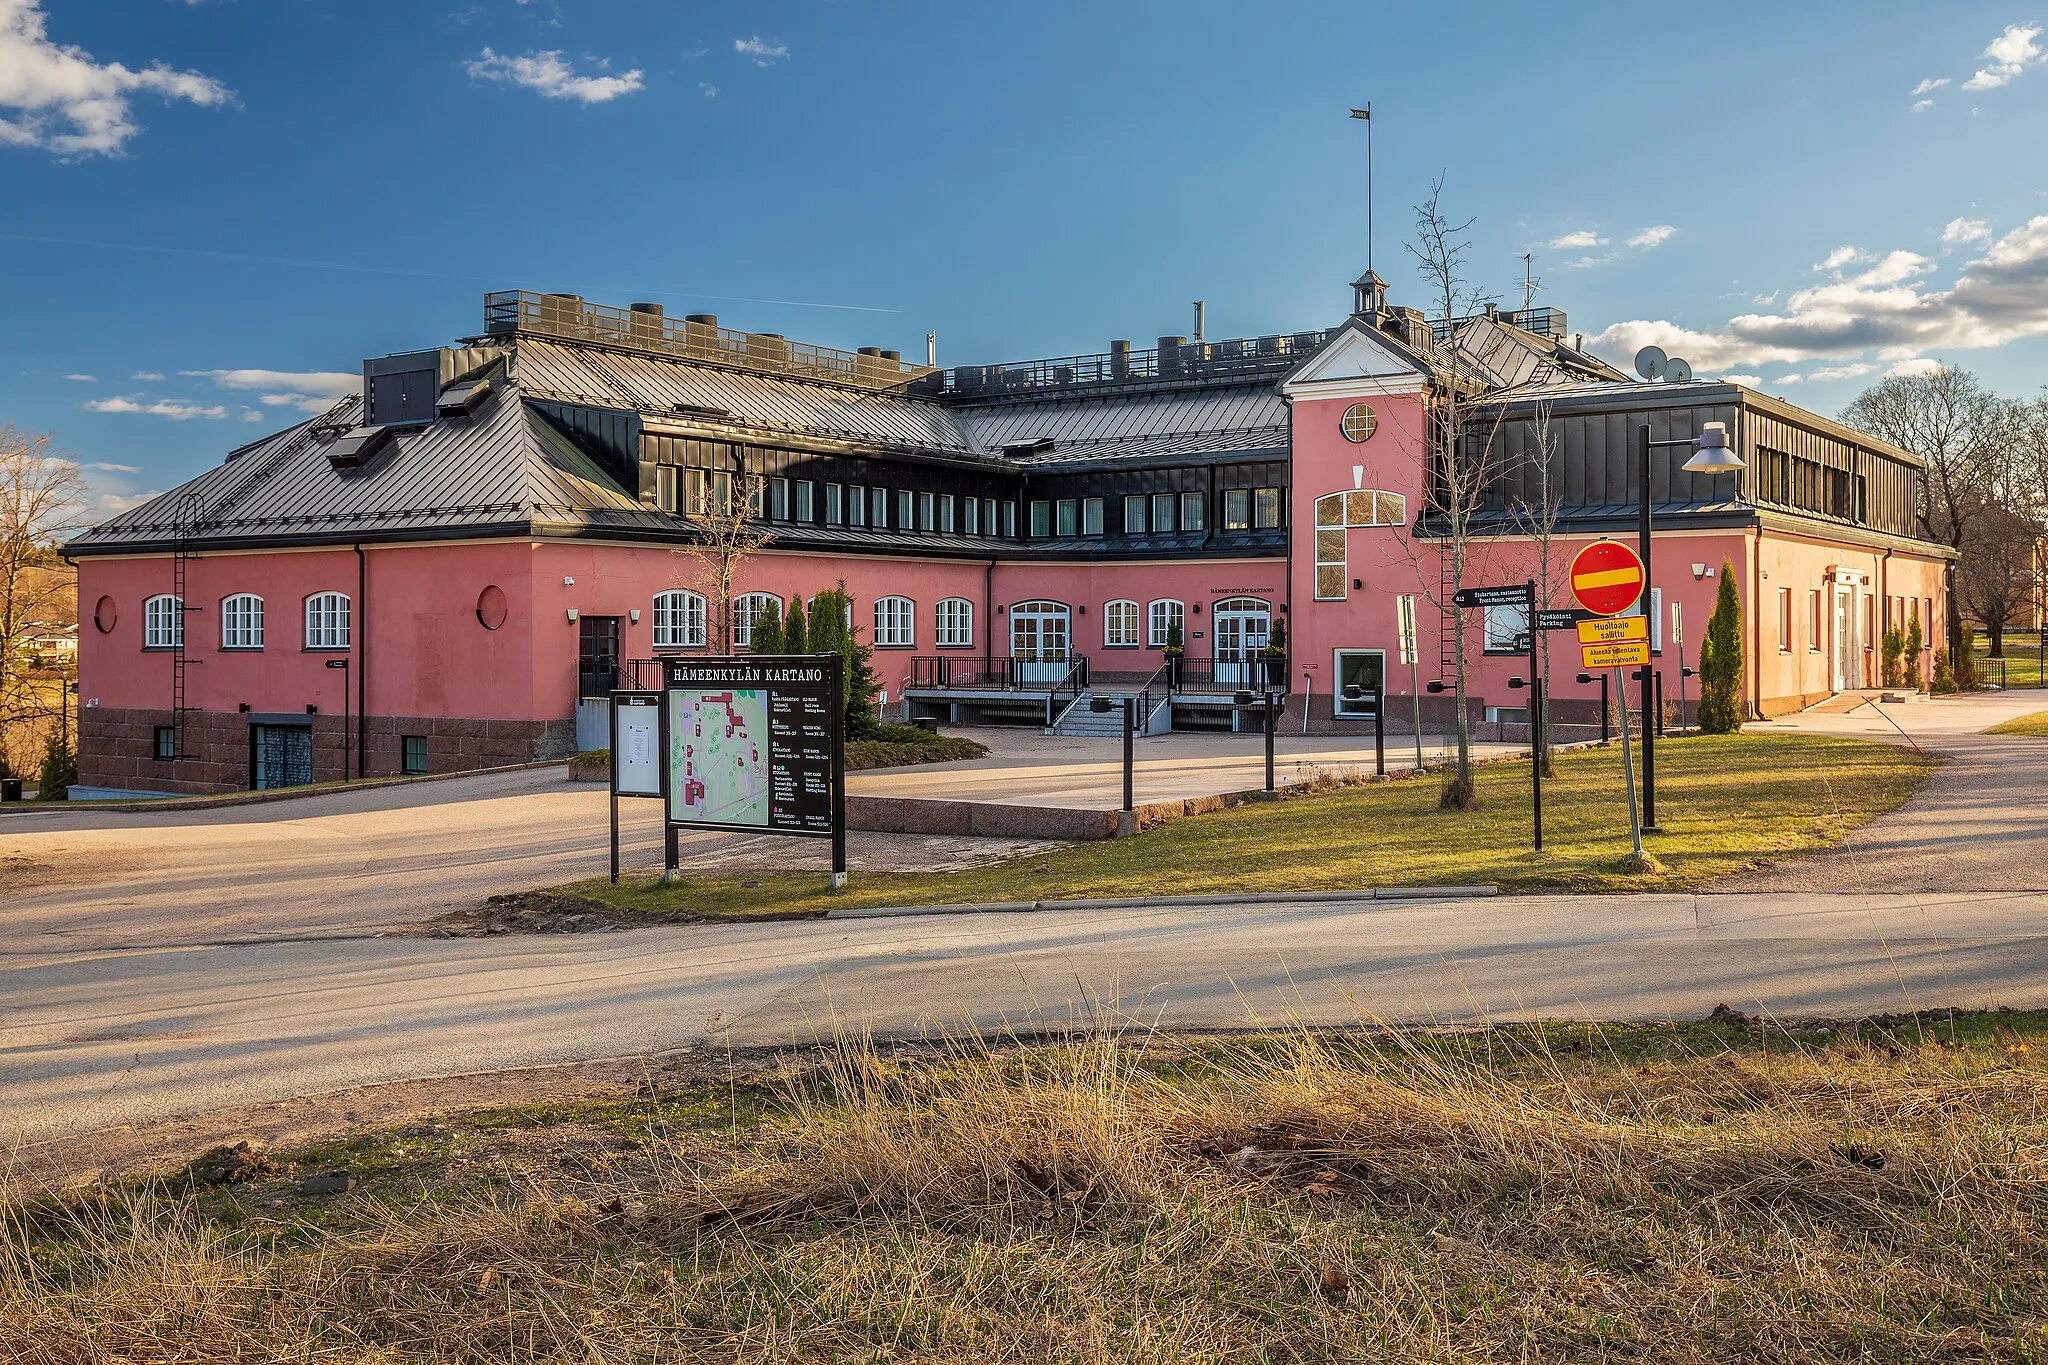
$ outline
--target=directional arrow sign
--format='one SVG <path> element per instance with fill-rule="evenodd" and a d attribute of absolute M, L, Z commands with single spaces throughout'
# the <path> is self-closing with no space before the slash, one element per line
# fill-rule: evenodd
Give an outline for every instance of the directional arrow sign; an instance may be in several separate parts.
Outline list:
<path fill-rule="evenodd" d="M 1536 629 L 1543 631 L 1572 630 L 1580 621 L 1591 619 L 1589 614 L 1583 608 L 1541 609 L 1536 614 Z"/>
<path fill-rule="evenodd" d="M 1628 610 L 1642 595 L 1645 579 L 1644 565 L 1635 550 L 1618 541 L 1600 541 L 1583 548 L 1573 559 L 1569 574 L 1573 594 L 1579 604 L 1596 616 L 1616 616 Z"/>
<path fill-rule="evenodd" d="M 1461 589 L 1454 594 L 1454 606 L 1461 608 L 1500 606 L 1528 606 L 1532 600 L 1532 592 L 1526 584 L 1518 585 L 1486 586 Z"/>

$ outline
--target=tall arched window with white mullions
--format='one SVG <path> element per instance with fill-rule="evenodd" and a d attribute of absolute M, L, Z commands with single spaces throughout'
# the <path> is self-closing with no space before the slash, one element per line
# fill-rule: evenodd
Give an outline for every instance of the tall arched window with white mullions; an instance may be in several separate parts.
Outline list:
<path fill-rule="evenodd" d="M 1153 600 L 1148 607 L 1148 644 L 1153 648 L 1165 647 L 1177 632 L 1184 647 L 1185 605 L 1180 601 L 1168 599 Z"/>
<path fill-rule="evenodd" d="M 1133 600 L 1116 600 L 1104 604 L 1104 646 L 1111 648 L 1134 648 L 1142 645 L 1140 604 Z"/>
<path fill-rule="evenodd" d="M 1347 596 L 1349 583 L 1347 529 L 1371 527 L 1399 527 L 1406 524 L 1406 496 L 1375 489 L 1356 489 L 1317 497 L 1314 506 L 1314 546 L 1315 552 L 1314 597 L 1320 600 L 1341 600 Z"/>
<path fill-rule="evenodd" d="M 971 647 L 973 643 L 973 605 L 969 600 L 961 598 L 947 598 L 938 602 L 936 620 L 936 643 L 938 647 Z"/>
<path fill-rule="evenodd" d="M 706 604 L 703 595 L 687 590 L 671 590 L 658 593 L 653 598 L 653 644 L 656 649 L 703 648 L 706 642 Z"/>
<path fill-rule="evenodd" d="M 144 647 L 154 649 L 172 649 L 180 647 L 183 641 L 183 616 L 181 599 L 171 595 L 161 595 L 146 599 L 144 606 Z"/>
<path fill-rule="evenodd" d="M 225 650 L 261 650 L 264 646 L 264 601 L 259 595 L 245 593 L 228 596 L 221 603 L 221 647 Z"/>
<path fill-rule="evenodd" d="M 316 593 L 305 600 L 305 648 L 313 650 L 347 650 L 351 642 L 350 599 L 341 592 Z"/>
<path fill-rule="evenodd" d="M 898 595 L 878 598 L 874 606 L 874 646 L 879 647 L 909 647 L 915 644 L 915 608 L 912 600 Z"/>
<path fill-rule="evenodd" d="M 779 613 L 781 600 L 773 594 L 756 592 L 741 595 L 733 601 L 732 634 L 735 648 L 752 649 L 754 622 L 765 612 L 773 610 Z"/>

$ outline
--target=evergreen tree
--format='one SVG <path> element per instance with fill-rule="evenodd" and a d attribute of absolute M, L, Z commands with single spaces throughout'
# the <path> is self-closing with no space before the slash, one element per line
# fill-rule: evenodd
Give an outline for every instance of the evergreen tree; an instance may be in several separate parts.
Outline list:
<path fill-rule="evenodd" d="M 801 594 L 792 595 L 783 625 L 783 648 L 785 653 L 793 655 L 812 653 L 803 601 Z"/>
<path fill-rule="evenodd" d="M 750 649 L 754 653 L 768 655 L 779 655 L 787 652 L 779 599 L 771 599 L 759 609 L 753 618 Z"/>
<path fill-rule="evenodd" d="M 1710 619 L 1701 649 L 1699 724 L 1704 733 L 1733 733 L 1741 729 L 1741 684 L 1745 667 L 1741 639 L 1741 607 L 1733 565 L 1725 560 L 1721 569 L 1717 605 Z"/>
<path fill-rule="evenodd" d="M 77 780 L 76 755 L 57 735 L 51 735 L 47 740 L 41 766 L 37 798 L 42 801 L 58 801 L 66 798 L 69 786 Z"/>
<path fill-rule="evenodd" d="M 1900 684 L 1920 691 L 1924 686 L 1923 657 L 1924 642 L 1921 622 L 1917 614 L 1911 617 L 1905 632 L 1903 668 Z"/>

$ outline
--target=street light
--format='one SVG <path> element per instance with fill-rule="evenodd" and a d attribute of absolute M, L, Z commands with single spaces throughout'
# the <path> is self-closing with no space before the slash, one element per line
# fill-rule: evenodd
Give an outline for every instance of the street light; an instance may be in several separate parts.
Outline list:
<path fill-rule="evenodd" d="M 1639 550 L 1644 572 L 1644 615 L 1653 619 L 1652 530 L 1652 451 L 1661 448 L 1688 447 L 1696 451 L 1681 468 L 1686 472 L 1711 476 L 1739 471 L 1747 466 L 1730 444 L 1725 423 L 1703 423 L 1698 437 L 1653 440 L 1649 423 L 1639 427 L 1640 476 L 1639 491 Z M 1654 708 L 1658 705 L 1654 669 L 1646 665 L 1641 673 L 1643 727 L 1643 831 L 1658 832 L 1655 815 L 1654 760 Z"/>

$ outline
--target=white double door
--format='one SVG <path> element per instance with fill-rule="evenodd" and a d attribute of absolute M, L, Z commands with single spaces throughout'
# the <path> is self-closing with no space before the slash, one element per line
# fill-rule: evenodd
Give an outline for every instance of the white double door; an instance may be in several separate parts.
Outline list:
<path fill-rule="evenodd" d="M 1221 686 L 1254 687 L 1261 685 L 1259 659 L 1270 638 L 1271 620 L 1269 604 L 1255 599 L 1231 599 L 1218 603 L 1213 610 L 1212 625 L 1215 641 L 1216 682 Z"/>
<path fill-rule="evenodd" d="M 1027 603 L 1012 607 L 1010 611 L 1011 654 L 1017 682 L 1026 685 L 1058 683 L 1064 679 L 1070 668 L 1071 641 L 1069 609 L 1062 604 Z"/>

